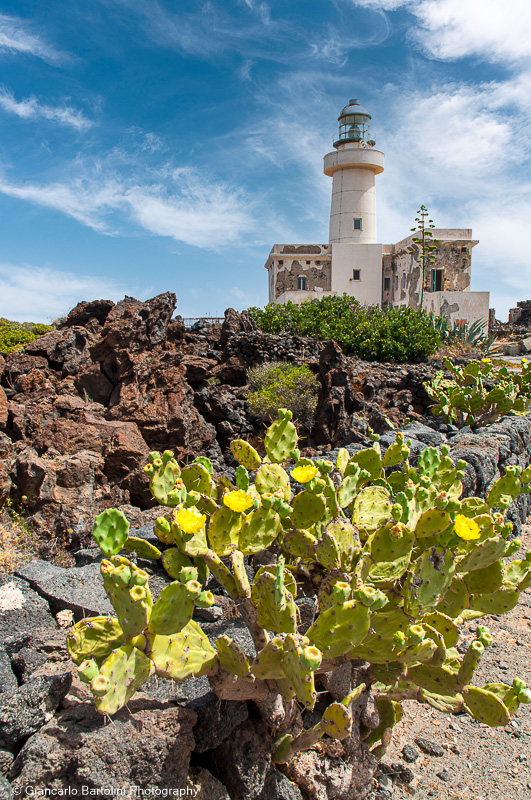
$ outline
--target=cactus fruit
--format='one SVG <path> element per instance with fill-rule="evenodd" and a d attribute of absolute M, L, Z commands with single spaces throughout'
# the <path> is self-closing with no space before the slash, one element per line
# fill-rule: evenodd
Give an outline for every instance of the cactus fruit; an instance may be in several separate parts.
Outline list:
<path fill-rule="evenodd" d="M 102 714 L 112 715 L 122 708 L 135 693 L 148 679 L 154 671 L 153 663 L 138 649 L 131 645 L 125 645 L 113 651 L 109 657 L 103 662 L 97 675 L 92 679 L 91 686 L 97 710 Z"/>
<path fill-rule="evenodd" d="M 298 439 L 298 435 L 295 427 L 291 421 L 292 412 L 280 408 L 278 412 L 279 419 L 272 423 L 268 429 L 264 440 L 264 444 L 267 455 L 271 462 L 276 463 L 283 463 L 289 458 L 296 447 Z"/>
<path fill-rule="evenodd" d="M 109 556 L 118 554 L 125 544 L 127 539 L 130 526 L 123 512 L 115 509 L 107 509 L 96 517 L 93 530 L 93 537 L 105 556 Z"/>

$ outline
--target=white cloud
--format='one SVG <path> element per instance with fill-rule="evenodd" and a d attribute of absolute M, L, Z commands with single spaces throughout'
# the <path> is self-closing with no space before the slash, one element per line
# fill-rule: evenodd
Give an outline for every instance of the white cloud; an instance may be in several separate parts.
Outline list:
<path fill-rule="evenodd" d="M 91 171 L 81 162 L 76 162 L 74 170 L 76 176 L 62 182 L 43 184 L 30 183 L 18 184 L 0 178 L 0 193 L 61 212 L 101 233 L 112 234 L 129 234 L 131 225 L 153 235 L 169 237 L 188 245 L 209 249 L 214 249 L 236 243 L 251 245 L 268 243 L 276 232 L 285 227 L 256 195 L 252 197 L 239 189 L 191 168 L 170 169 L 166 166 L 154 174 L 161 182 L 119 177 L 103 164 L 96 164 Z"/>
<path fill-rule="evenodd" d="M 57 107 L 39 103 L 39 102 L 34 96 L 18 101 L 14 98 L 13 94 L 4 88 L 0 88 L 0 107 L 6 111 L 15 114 L 23 119 L 42 118 L 54 121 L 60 124 L 70 126 L 80 131 L 84 130 L 92 126 L 95 123 L 85 117 L 82 112 L 67 106 L 61 106 Z"/>
<path fill-rule="evenodd" d="M 0 276 L 2 283 L 2 291 L 0 295 L 0 316 L 17 321 L 48 322 L 65 314 L 79 302 L 83 300 L 106 299 L 118 300 L 124 296 L 124 289 L 115 282 L 104 278 L 76 274 L 46 267 L 22 266 L 0 263 Z"/>
<path fill-rule="evenodd" d="M 414 34 L 415 38 L 429 54 L 441 59 L 454 59 L 469 56 L 478 56 L 492 62 L 503 61 L 512 63 L 531 56 L 531 4 L 526 0 L 449 0 L 424 0 L 411 9 L 421 23 L 422 29 Z"/>
<path fill-rule="evenodd" d="M 28 21 L 0 13 L 0 52 L 15 54 L 31 55 L 53 64 L 62 62 L 68 58 L 66 54 L 57 50 L 38 35 L 32 32 Z"/>

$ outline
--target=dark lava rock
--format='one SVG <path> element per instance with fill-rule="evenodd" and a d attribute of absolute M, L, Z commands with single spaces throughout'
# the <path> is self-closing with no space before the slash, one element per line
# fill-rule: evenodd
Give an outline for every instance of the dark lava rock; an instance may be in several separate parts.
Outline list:
<path fill-rule="evenodd" d="M 30 738 L 19 753 L 11 770 L 10 777 L 16 790 L 45 786 L 50 790 L 68 789 L 81 795 L 84 786 L 111 795 L 116 792 L 116 788 L 125 784 L 144 788 L 173 789 L 185 787 L 191 752 L 194 746 L 192 728 L 195 722 L 195 714 L 190 710 L 146 700 L 135 699 L 114 716 L 111 725 L 90 703 L 78 704 L 68 709 Z"/>
<path fill-rule="evenodd" d="M 298 786 L 292 782 L 284 775 L 275 769 L 269 772 L 267 777 L 261 794 L 258 800 L 302 800 L 302 795 Z"/>
<path fill-rule="evenodd" d="M 12 669 L 11 661 L 7 652 L 2 648 L 0 648 L 0 695 L 10 695 L 18 689 L 18 681 Z"/>
<path fill-rule="evenodd" d="M 14 694 L 7 698 L 0 697 L 0 746 L 7 749 L 13 749 L 18 743 L 37 731 L 50 720 L 59 704 L 68 692 L 72 682 L 71 672 L 50 677 L 39 677 L 23 685 Z"/>
<path fill-rule="evenodd" d="M 216 769 L 216 773 L 227 788 L 231 797 L 249 800 L 258 800 L 263 791 L 266 779 L 271 768 L 271 750 L 272 742 L 266 725 L 260 720 L 246 720 L 232 732 L 231 736 L 211 752 Z"/>
<path fill-rule="evenodd" d="M 443 770 L 437 773 L 436 774 L 438 778 L 445 782 L 451 782 L 452 778 L 452 777 L 450 773 L 447 768 L 444 768 Z"/>
<path fill-rule="evenodd" d="M 414 763 L 418 759 L 419 755 L 418 751 L 411 745 L 405 745 L 402 750 L 402 756 L 404 760 L 408 763 Z"/>
<path fill-rule="evenodd" d="M 399 763 L 393 763 L 392 767 L 394 771 L 394 780 L 399 784 L 403 785 L 407 785 L 411 783 L 414 779 L 414 775 L 411 769 L 405 767 Z"/>
<path fill-rule="evenodd" d="M 440 445 L 444 442 L 444 437 L 438 432 L 429 427 L 418 422 L 414 422 L 406 425 L 401 429 L 406 440 L 409 438 L 417 440 L 427 445 L 436 447 Z"/>
<path fill-rule="evenodd" d="M 27 580 L 34 589 L 48 600 L 50 606 L 55 613 L 65 609 L 71 609 L 77 617 L 104 615 L 113 613 L 112 607 L 103 586 L 100 571 L 100 565 L 95 563 L 82 567 L 77 567 L 65 569 L 41 560 L 35 560 L 17 571 L 18 576 Z"/>
<path fill-rule="evenodd" d="M 195 752 L 200 753 L 216 748 L 230 736 L 236 727 L 248 719 L 248 713 L 247 702 L 221 700 L 212 692 L 208 693 L 186 705 L 197 714 L 197 722 L 194 727 L 194 737 L 196 741 Z"/>
<path fill-rule="evenodd" d="M 33 631 L 39 628 L 49 628 L 56 629 L 56 623 L 50 612 L 48 603 L 29 587 L 26 582 L 16 577 L 5 574 L 0 574 L 0 642 L 4 642 L 8 638 L 19 632 Z"/>
<path fill-rule="evenodd" d="M 421 751 L 428 755 L 436 757 L 441 757 L 445 755 L 445 751 L 441 746 L 434 742 L 428 739 L 421 737 L 416 737 L 415 740 L 415 744 L 419 747 Z"/>

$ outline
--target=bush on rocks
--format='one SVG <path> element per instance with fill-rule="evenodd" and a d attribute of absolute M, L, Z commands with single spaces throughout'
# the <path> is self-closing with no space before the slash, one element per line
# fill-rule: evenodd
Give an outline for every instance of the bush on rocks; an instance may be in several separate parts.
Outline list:
<path fill-rule="evenodd" d="M 429 317 L 423 310 L 416 311 L 410 308 L 381 309 L 377 307 L 363 307 L 353 298 L 345 294 L 341 296 L 329 296 L 296 304 L 289 302 L 285 304 L 268 304 L 264 310 L 254 307 L 249 309 L 250 316 L 262 331 L 269 333 L 287 333 L 314 337 L 321 340 L 334 339 L 346 353 L 353 353 L 364 359 L 376 361 L 404 361 L 433 354 L 442 342 Z"/>
<path fill-rule="evenodd" d="M 248 399 L 248 404 L 252 412 L 258 416 L 274 418 L 279 408 L 287 408 L 292 412 L 295 419 L 302 423 L 308 422 L 313 416 L 317 402 L 317 394 L 319 387 L 319 381 L 306 364 L 295 366 L 287 362 L 278 361 L 259 365 L 248 370 L 247 378 L 252 391 Z"/>

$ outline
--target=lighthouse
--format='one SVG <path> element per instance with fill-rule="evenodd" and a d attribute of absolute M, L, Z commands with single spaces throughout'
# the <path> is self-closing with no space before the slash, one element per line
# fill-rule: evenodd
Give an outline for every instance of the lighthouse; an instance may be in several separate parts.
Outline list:
<path fill-rule="evenodd" d="M 370 130 L 371 115 L 360 104 L 359 99 L 352 99 L 343 109 L 338 119 L 339 125 L 339 134 L 333 145 L 335 149 L 324 157 L 324 173 L 333 178 L 329 234 L 329 244 L 342 243 L 372 244 L 377 242 L 377 230 L 375 176 L 384 171 L 384 153 L 373 149 L 375 142 L 371 139 Z"/>
<path fill-rule="evenodd" d="M 450 321 L 461 324 L 487 320 L 489 315 L 489 293 L 471 291 L 471 250 L 478 242 L 472 238 L 472 229 L 433 229 L 433 235 L 438 242 L 435 261 L 428 271 L 422 267 L 415 233 L 410 233 L 394 245 L 378 242 L 375 177 L 384 171 L 384 153 L 376 149 L 370 130 L 371 116 L 358 99 L 351 99 L 338 116 L 339 129 L 333 140 L 333 150 L 324 156 L 324 174 L 332 178 L 332 193 L 329 226 L 329 240 L 327 244 L 274 244 L 267 260 L 269 302 L 280 304 L 318 299 L 328 295 L 351 296 L 365 306 L 390 308 L 397 307 L 423 308 Z M 412 202 L 412 214 L 420 201 L 407 198 Z"/>

